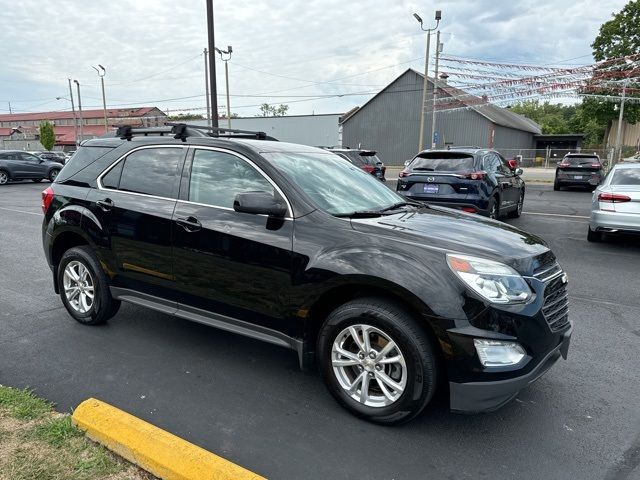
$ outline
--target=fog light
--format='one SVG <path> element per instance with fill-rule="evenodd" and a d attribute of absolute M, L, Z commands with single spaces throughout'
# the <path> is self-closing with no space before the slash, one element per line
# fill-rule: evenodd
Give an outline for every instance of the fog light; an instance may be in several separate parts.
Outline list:
<path fill-rule="evenodd" d="M 494 340 L 478 339 L 474 339 L 474 343 L 479 359 L 483 366 L 487 367 L 516 365 L 525 357 L 526 353 L 522 346 L 517 343 Z"/>

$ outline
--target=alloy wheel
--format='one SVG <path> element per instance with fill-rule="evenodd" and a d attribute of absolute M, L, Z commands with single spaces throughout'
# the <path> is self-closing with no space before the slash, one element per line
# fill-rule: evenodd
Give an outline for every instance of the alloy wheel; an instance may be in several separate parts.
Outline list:
<path fill-rule="evenodd" d="M 59 172 L 58 170 L 52 170 L 50 173 L 49 178 L 52 183 L 55 179 L 56 179 Z"/>
<path fill-rule="evenodd" d="M 492 207 L 489 214 L 489 218 L 493 219 L 497 219 L 497 207 L 494 202 L 494 205 L 493 203 Z"/>
<path fill-rule="evenodd" d="M 87 313 L 92 308 L 94 301 L 94 282 L 89 269 L 82 263 L 76 260 L 69 262 L 65 268 L 63 278 L 63 287 L 68 304 L 77 312 L 83 314 Z"/>
<path fill-rule="evenodd" d="M 361 324 L 357 324 L 348 327 L 340 332 L 333 343 L 331 357 L 333 371 L 340 385 L 351 398 L 366 406 L 379 408 L 388 406 L 396 402 L 401 396 L 405 389 L 407 382 L 407 370 L 405 358 L 399 347 L 388 334 L 373 326 Z"/>
<path fill-rule="evenodd" d="M 3 185 L 7 183 L 8 181 L 8 175 L 4 172 L 0 172 L 0 185 Z"/>
<path fill-rule="evenodd" d="M 519 216 L 522 212 L 523 206 L 524 196 L 525 195 L 521 194 L 517 205 L 517 212 Z"/>

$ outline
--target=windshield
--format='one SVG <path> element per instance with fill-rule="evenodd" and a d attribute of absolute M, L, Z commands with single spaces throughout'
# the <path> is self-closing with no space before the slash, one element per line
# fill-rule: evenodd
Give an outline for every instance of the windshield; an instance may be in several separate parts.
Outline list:
<path fill-rule="evenodd" d="M 458 154 L 451 154 L 441 153 L 433 156 L 423 157 L 421 156 L 414 159 L 409 166 L 410 170 L 427 171 L 470 171 L 474 170 L 474 158 L 472 155 Z"/>
<path fill-rule="evenodd" d="M 612 179 L 610 183 L 612 185 L 640 185 L 640 168 L 621 168 L 614 171 Z"/>
<path fill-rule="evenodd" d="M 392 191 L 377 179 L 342 158 L 330 153 L 264 153 L 265 157 L 304 192 L 318 208 L 334 215 L 345 215 L 361 211 L 378 211 L 406 201 Z"/>

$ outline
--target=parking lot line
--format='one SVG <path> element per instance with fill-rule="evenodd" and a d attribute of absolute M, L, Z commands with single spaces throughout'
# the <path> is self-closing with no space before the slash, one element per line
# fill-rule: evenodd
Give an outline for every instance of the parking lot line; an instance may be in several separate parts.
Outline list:
<path fill-rule="evenodd" d="M 549 213 L 529 212 L 525 211 L 524 214 L 532 215 L 547 216 L 554 217 L 575 218 L 588 219 L 591 217 L 587 216 L 579 215 L 556 214 Z"/>
<path fill-rule="evenodd" d="M 42 213 L 30 212 L 19 210 L 11 209 L 3 207 L 0 207 L 0 210 L 12 211 L 13 212 L 26 214 L 42 216 Z"/>

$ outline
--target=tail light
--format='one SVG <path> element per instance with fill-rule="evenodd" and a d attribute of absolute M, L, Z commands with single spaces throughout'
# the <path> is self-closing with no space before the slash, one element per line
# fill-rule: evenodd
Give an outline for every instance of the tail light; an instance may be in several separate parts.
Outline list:
<path fill-rule="evenodd" d="M 369 165 L 365 165 L 362 167 L 366 172 L 371 173 L 373 173 L 375 169 L 373 166 Z"/>
<path fill-rule="evenodd" d="M 600 193 L 598 196 L 598 201 L 603 202 L 619 203 L 628 202 L 632 200 L 629 196 L 617 194 L 609 193 Z"/>
<path fill-rule="evenodd" d="M 474 180 L 477 180 L 484 179 L 486 175 L 486 171 L 476 171 L 478 172 L 466 173 L 468 172 L 459 173 L 458 175 L 463 178 Z"/>
<path fill-rule="evenodd" d="M 591 166 L 593 168 L 601 168 L 601 164 L 599 163 L 592 163 Z"/>
<path fill-rule="evenodd" d="M 566 162 L 562 162 L 558 165 L 561 167 L 569 167 L 570 165 L 570 163 Z"/>
<path fill-rule="evenodd" d="M 399 178 L 403 178 L 409 176 L 409 172 L 405 170 L 401 170 L 399 174 Z"/>
<path fill-rule="evenodd" d="M 461 210 L 465 212 L 472 213 L 476 213 L 477 211 L 477 209 L 473 207 L 462 207 Z"/>
<path fill-rule="evenodd" d="M 49 187 L 42 191 L 42 203 L 41 205 L 43 213 L 46 214 L 53 200 L 54 194 L 53 187 Z"/>

